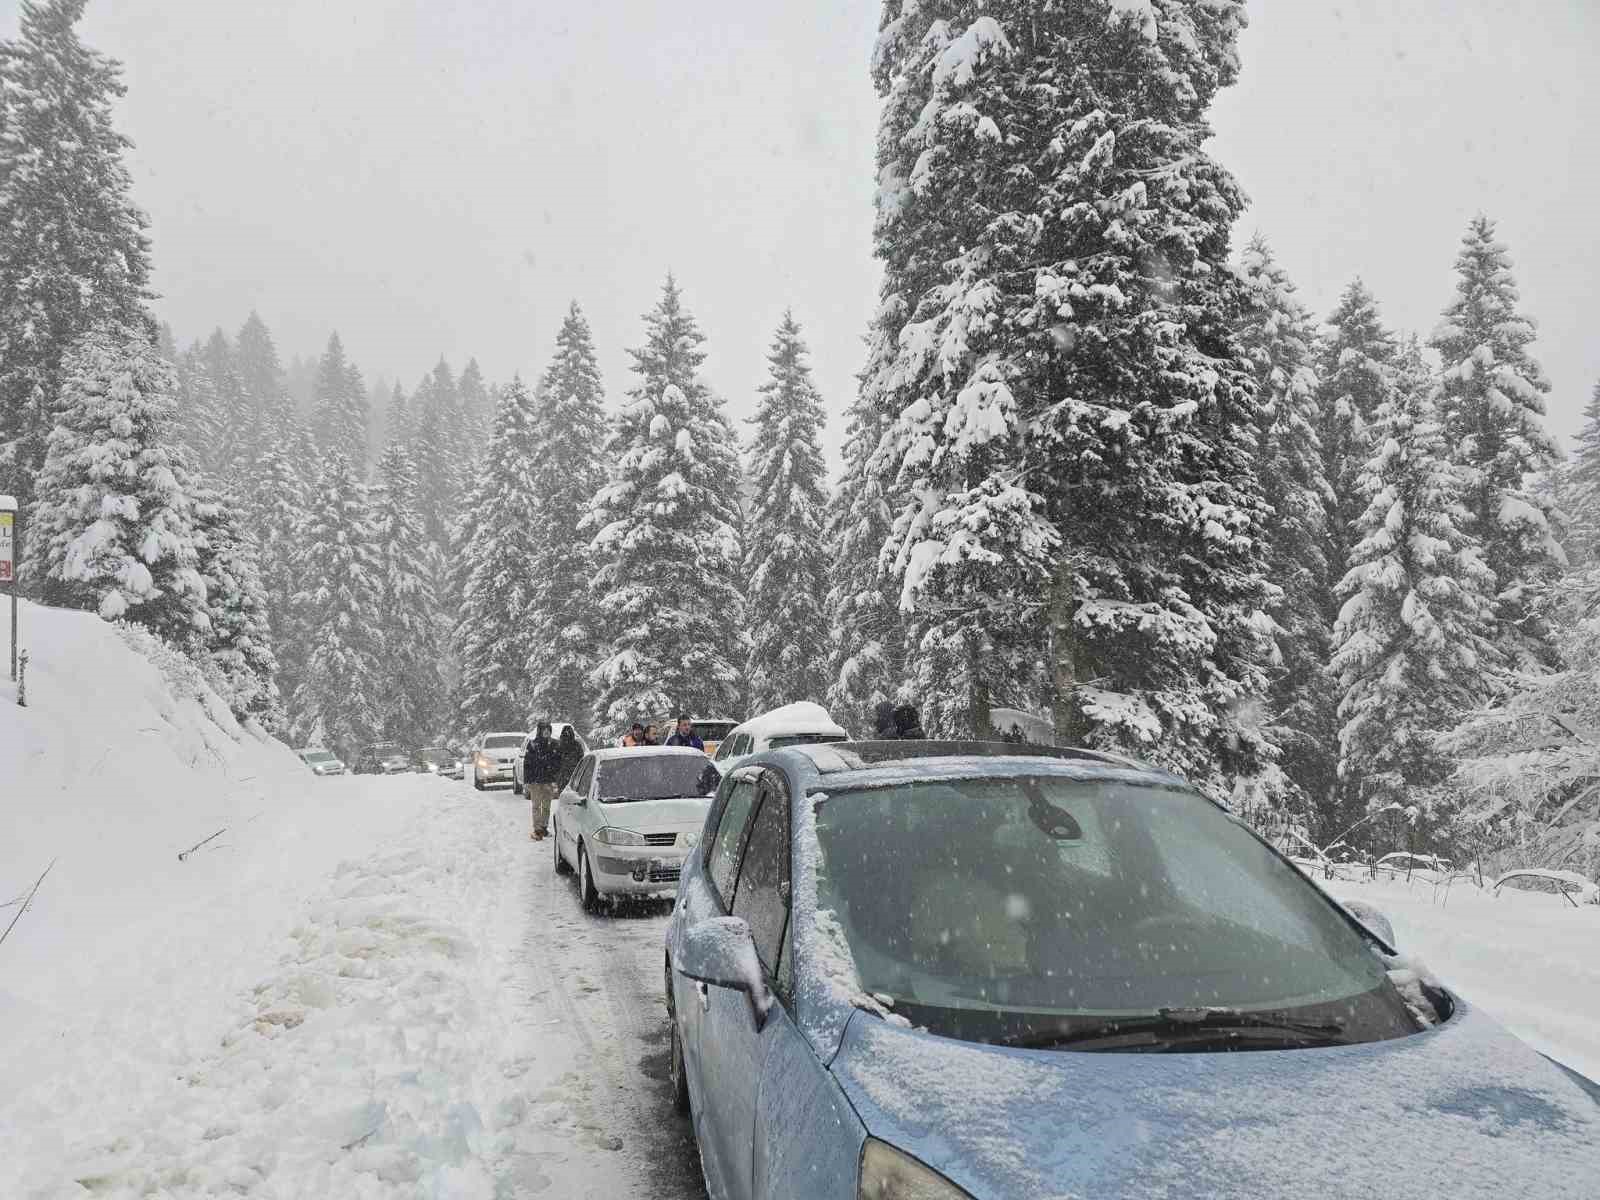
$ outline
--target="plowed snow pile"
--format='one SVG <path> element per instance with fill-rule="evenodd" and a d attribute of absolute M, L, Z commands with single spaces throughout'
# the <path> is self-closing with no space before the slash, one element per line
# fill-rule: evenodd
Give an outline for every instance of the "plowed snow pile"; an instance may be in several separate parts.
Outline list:
<path fill-rule="evenodd" d="M 139 638 L 128 639 L 93 616 L 25 607 L 29 708 L 16 708 L 10 684 L 0 684 L 0 905 L 21 897 L 53 858 L 56 863 L 0 953 L 0 1197 L 199 1195 L 238 1189 L 285 1197 L 484 1193 L 482 1130 L 517 1115 L 509 1083 L 494 1056 L 503 969 L 478 956 L 503 905 L 511 860 L 502 818 L 467 789 L 424 777 L 314 779 L 285 746 L 238 726 L 193 674 Z M 16 903 L 0 909 L 0 931 L 18 913 Z M 178 855 L 220 830 L 226 831 L 180 861 Z"/>

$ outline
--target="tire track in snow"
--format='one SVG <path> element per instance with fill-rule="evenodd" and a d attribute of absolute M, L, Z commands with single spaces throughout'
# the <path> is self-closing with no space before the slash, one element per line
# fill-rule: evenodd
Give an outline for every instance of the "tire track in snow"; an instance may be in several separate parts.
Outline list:
<path fill-rule="evenodd" d="M 696 1151 L 688 1123 L 671 1110 L 667 1078 L 668 1040 L 662 985 L 663 935 L 670 908 L 665 902 L 627 904 L 593 915 L 582 912 L 572 878 L 554 876 L 551 843 L 527 843 L 529 867 L 524 877 L 527 923 L 520 954 L 529 998 L 529 1018 L 548 1051 L 563 1038 L 568 1068 L 556 1090 L 571 1109 L 567 1122 L 576 1131 L 563 1142 L 563 1162 L 551 1164 L 562 1178 L 585 1178 L 601 1185 L 595 1195 L 648 1197 L 652 1200 L 705 1200 Z"/>

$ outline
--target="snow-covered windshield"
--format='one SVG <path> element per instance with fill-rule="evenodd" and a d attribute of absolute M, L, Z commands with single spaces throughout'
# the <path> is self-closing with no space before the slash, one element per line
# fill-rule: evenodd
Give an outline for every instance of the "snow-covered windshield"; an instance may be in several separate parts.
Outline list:
<path fill-rule="evenodd" d="M 332 753 L 325 750 L 317 750 L 304 753 L 303 758 L 307 763 L 322 763 L 336 761 L 336 757 Z"/>
<path fill-rule="evenodd" d="M 1045 776 L 914 781 L 878 789 L 833 792 L 817 814 L 818 910 L 836 915 L 865 992 L 892 997 L 895 1011 L 940 1033 L 995 1041 L 1072 1025 L 1072 1019 L 1155 1013 L 1160 1009 L 1215 1006 L 1333 1013 L 1351 1041 L 1412 1031 L 1378 957 L 1301 875 L 1211 804 L 1185 789 Z"/>
<path fill-rule="evenodd" d="M 512 734 L 489 735 L 484 742 L 484 749 L 509 749 L 519 747 L 524 739 L 522 735 Z"/>
<path fill-rule="evenodd" d="M 725 721 L 699 721 L 692 724 L 693 732 L 704 741 L 722 741 L 736 726 L 735 722 Z"/>
<path fill-rule="evenodd" d="M 721 781 L 720 771 L 708 759 L 695 755 L 648 755 L 640 754 L 603 761 L 599 766 L 598 794 L 602 802 L 611 803 L 656 799 L 712 796 Z"/>
<path fill-rule="evenodd" d="M 440 763 L 448 761 L 450 757 L 449 751 L 444 748 L 426 748 L 417 752 L 417 758 L 422 761 L 432 763 Z"/>

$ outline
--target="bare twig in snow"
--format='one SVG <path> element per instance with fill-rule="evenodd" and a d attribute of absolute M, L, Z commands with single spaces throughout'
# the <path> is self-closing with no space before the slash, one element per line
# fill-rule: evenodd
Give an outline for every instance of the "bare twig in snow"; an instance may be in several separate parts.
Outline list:
<path fill-rule="evenodd" d="M 7 927 L 4 933 L 0 935 L 0 945 L 4 942 L 23 914 L 27 911 L 42 883 L 58 859 L 52 859 L 21 903 L 19 910 Z"/>
<path fill-rule="evenodd" d="M 186 860 L 187 857 L 202 847 L 213 841 L 227 831 L 227 826 L 197 843 L 184 852 L 180 852 L 177 857 L 180 862 Z"/>

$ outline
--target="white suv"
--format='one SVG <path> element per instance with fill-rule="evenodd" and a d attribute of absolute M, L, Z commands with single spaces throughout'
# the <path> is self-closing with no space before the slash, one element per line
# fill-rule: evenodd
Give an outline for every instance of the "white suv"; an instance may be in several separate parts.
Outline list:
<path fill-rule="evenodd" d="M 525 731 L 487 733 L 482 735 L 473 747 L 472 764 L 474 787 L 479 791 L 496 784 L 513 785 L 515 764 L 522 752 L 522 747 L 528 735 Z"/>
<path fill-rule="evenodd" d="M 850 741 L 849 733 L 835 722 L 825 708 L 813 702 L 801 701 L 783 706 L 742 723 L 729 732 L 717 749 L 714 760 L 724 774 L 745 758 L 764 751 L 788 746 Z"/>

